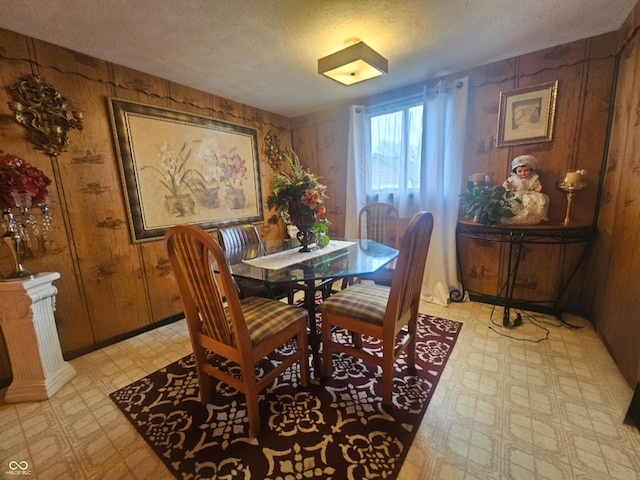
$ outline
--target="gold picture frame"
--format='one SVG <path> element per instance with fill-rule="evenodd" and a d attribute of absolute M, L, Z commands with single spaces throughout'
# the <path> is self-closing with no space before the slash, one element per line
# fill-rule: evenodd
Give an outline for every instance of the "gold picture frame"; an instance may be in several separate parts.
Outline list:
<path fill-rule="evenodd" d="M 554 127 L 558 80 L 522 88 L 507 92 L 500 92 L 498 124 L 498 133 L 496 139 L 496 147 L 502 147 L 551 141 Z"/>
<path fill-rule="evenodd" d="M 161 239 L 168 228 L 178 224 L 195 224 L 206 230 L 234 223 L 249 223 L 263 220 L 257 140 L 257 131 L 252 128 L 202 116 L 110 97 L 109 106 L 115 143 L 125 195 L 132 239 L 134 243 Z"/>

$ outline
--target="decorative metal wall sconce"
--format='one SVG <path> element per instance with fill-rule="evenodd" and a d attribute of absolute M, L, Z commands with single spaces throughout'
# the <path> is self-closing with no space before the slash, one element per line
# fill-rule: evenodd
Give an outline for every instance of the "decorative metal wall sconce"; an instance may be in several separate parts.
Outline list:
<path fill-rule="evenodd" d="M 27 137 L 36 147 L 49 155 L 56 156 L 67 149 L 68 143 L 67 134 L 70 129 L 83 130 L 83 116 L 82 112 L 72 110 L 69 100 L 59 94 L 54 87 L 37 75 L 29 75 L 21 79 L 16 85 L 10 86 L 8 90 L 14 101 L 8 102 L 9 108 L 15 112 L 16 121 L 27 130 Z"/>
<path fill-rule="evenodd" d="M 285 153 L 281 150 L 279 140 L 276 134 L 273 130 L 269 130 L 264 139 L 266 154 L 268 162 L 270 166 L 273 170 L 277 170 L 282 163 L 285 159 Z"/>

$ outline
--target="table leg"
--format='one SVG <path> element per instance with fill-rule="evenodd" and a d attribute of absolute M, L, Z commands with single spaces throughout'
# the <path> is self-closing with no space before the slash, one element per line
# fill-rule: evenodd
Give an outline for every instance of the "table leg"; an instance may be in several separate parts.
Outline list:
<path fill-rule="evenodd" d="M 507 275 L 506 290 L 507 288 L 503 314 L 503 327 L 510 327 L 510 309 L 516 283 L 517 274 L 521 257 L 523 246 L 524 237 L 522 233 L 516 237 L 512 234 L 510 234 L 508 260 Z M 512 260 L 514 245 L 517 249 L 512 272 Z M 517 325 L 514 320 L 514 326 L 518 326 Z M 521 320 L 517 320 L 521 325 Z"/>
<path fill-rule="evenodd" d="M 319 354 L 320 338 L 317 331 L 315 295 L 316 289 L 315 280 L 312 280 L 305 282 L 306 287 L 304 290 L 304 305 L 309 314 L 309 331 L 308 342 L 312 352 L 312 365 L 315 377 L 318 378 L 320 374 L 320 361 Z"/>
<path fill-rule="evenodd" d="M 320 291 L 324 300 L 332 293 L 331 289 L 335 279 L 330 278 L 322 280 L 318 283 L 314 280 L 308 280 L 301 283 L 296 283 L 295 290 L 304 290 L 304 308 L 309 312 L 309 326 L 308 343 L 312 353 L 312 367 L 316 378 L 320 378 L 320 360 L 319 349 L 321 341 L 321 337 L 317 329 L 316 314 L 316 293 Z"/>

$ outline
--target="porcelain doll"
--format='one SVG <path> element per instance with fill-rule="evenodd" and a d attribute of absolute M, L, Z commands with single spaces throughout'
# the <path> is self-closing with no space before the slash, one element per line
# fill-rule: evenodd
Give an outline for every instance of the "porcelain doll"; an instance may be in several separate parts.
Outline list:
<path fill-rule="evenodd" d="M 542 186 L 539 179 L 539 175 L 536 173 L 538 160 L 534 156 L 528 155 L 523 155 L 516 157 L 511 163 L 512 171 L 511 175 L 504 181 L 503 185 L 506 189 L 514 192 L 517 197 L 521 199 L 521 203 L 514 202 L 512 210 L 515 215 L 510 218 L 502 218 L 500 222 L 510 224 L 536 224 L 548 220 L 547 215 L 549 200 L 548 196 L 542 192 Z"/>

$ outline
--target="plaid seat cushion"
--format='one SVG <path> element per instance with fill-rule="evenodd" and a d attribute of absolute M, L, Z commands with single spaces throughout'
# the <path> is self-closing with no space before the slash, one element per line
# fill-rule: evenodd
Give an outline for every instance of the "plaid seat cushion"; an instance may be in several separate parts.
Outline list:
<path fill-rule="evenodd" d="M 353 318 L 378 325 L 382 325 L 390 291 L 390 287 L 380 285 L 360 284 L 355 284 L 344 289 L 328 298 L 319 305 L 319 309 L 321 313 L 332 313 Z"/>
<path fill-rule="evenodd" d="M 306 318 L 306 310 L 292 306 L 276 300 L 258 297 L 249 297 L 241 300 L 241 304 L 249 333 L 252 342 L 255 346 L 264 339 L 278 332 L 296 322 Z M 229 316 L 228 309 L 227 316 Z"/>

